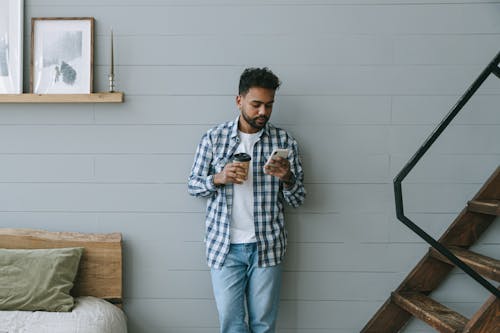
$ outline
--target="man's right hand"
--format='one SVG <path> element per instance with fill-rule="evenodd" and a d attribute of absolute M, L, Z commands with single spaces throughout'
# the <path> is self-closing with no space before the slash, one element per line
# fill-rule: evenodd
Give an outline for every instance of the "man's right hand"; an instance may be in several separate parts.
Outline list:
<path fill-rule="evenodd" d="M 232 183 L 237 184 L 241 184 L 245 181 L 246 171 L 245 167 L 241 165 L 241 164 L 237 162 L 232 162 L 234 163 L 229 163 L 225 165 L 225 166 L 221 172 L 214 175 L 214 185 L 218 186 L 227 184 Z"/>

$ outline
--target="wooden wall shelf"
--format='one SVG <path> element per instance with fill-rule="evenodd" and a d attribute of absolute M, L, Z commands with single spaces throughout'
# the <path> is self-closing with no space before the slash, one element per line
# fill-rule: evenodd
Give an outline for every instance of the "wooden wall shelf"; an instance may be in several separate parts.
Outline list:
<path fill-rule="evenodd" d="M 101 92 L 103 93 L 79 94 L 32 94 L 28 93 L 22 94 L 0 94 L 0 103 L 122 103 L 124 100 L 124 92 L 118 92 L 111 93 L 107 92 Z"/>

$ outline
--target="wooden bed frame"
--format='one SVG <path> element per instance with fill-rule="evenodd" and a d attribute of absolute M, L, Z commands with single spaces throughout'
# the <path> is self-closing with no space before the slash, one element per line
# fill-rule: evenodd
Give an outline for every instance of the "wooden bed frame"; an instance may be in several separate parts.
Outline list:
<path fill-rule="evenodd" d="M 71 293 L 74 297 L 81 296 L 92 296 L 104 299 L 120 307 L 122 307 L 122 238 L 120 233 L 100 234 L 91 234 L 71 232 L 52 232 L 40 230 L 0 228 L 0 248 L 21 249 L 39 249 L 73 247 L 81 247 L 85 249 L 81 259 L 78 273 Z"/>

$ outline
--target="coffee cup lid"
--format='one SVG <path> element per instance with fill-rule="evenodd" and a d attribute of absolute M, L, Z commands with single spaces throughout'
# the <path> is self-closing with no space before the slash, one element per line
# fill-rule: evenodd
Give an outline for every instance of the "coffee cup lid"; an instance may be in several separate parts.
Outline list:
<path fill-rule="evenodd" d="M 242 162 L 246 162 L 251 160 L 251 156 L 249 154 L 245 153 L 238 153 L 233 155 L 233 160 L 236 161 Z"/>

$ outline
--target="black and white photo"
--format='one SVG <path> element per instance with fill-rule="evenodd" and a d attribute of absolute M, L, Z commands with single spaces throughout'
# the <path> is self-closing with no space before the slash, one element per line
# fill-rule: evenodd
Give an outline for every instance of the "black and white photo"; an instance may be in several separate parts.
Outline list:
<path fill-rule="evenodd" d="M 93 18 L 32 18 L 32 48 L 31 89 L 33 93 L 42 94 L 60 94 L 91 93 L 93 82 L 93 28 L 94 22 Z"/>
<path fill-rule="evenodd" d="M 0 93 L 7 94 L 17 94 L 22 93 L 22 70 L 23 22 L 23 0 L 0 0 Z"/>

